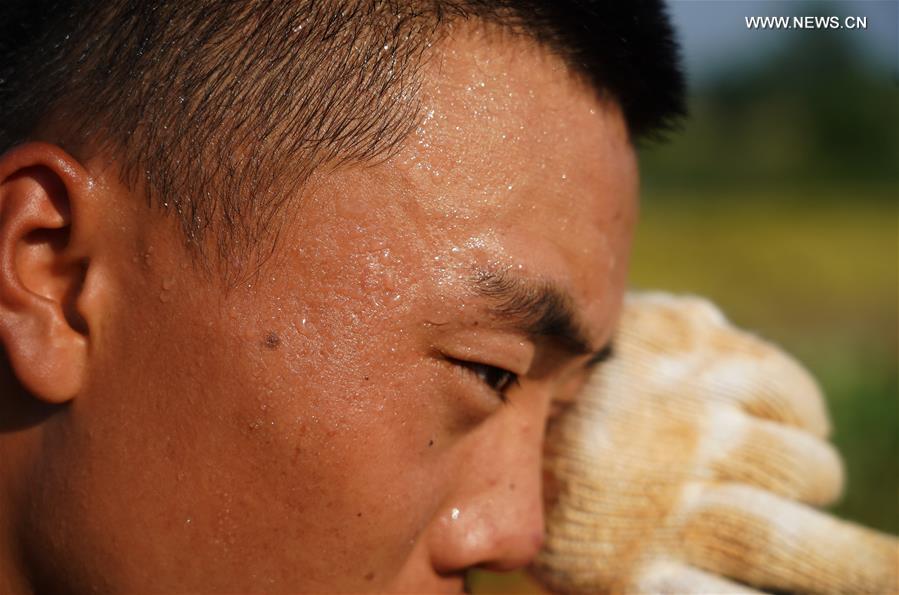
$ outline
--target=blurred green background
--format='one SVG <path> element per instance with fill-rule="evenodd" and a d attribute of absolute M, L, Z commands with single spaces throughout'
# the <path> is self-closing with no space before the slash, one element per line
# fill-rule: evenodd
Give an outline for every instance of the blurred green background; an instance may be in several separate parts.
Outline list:
<path fill-rule="evenodd" d="M 899 73 L 897 69 L 899 5 L 896 1 L 826 2 L 724 2 L 675 0 L 669 3 L 682 40 L 691 84 L 690 117 L 668 143 L 642 148 L 643 204 L 631 272 L 632 286 L 703 295 L 717 303 L 736 324 L 775 341 L 799 358 L 817 377 L 827 397 L 834 422 L 833 440 L 845 458 L 849 485 L 843 498 L 832 510 L 838 515 L 895 534 L 899 533 L 899 315 Z M 866 15 L 867 30 L 750 31 L 745 27 L 744 15 Z M 519 574 L 505 577 L 478 572 L 473 581 L 476 592 L 520 592 L 533 590 Z"/>

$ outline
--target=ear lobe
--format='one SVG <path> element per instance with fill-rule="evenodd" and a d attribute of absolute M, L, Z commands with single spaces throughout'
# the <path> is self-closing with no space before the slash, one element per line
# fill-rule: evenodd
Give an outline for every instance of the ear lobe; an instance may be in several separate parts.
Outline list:
<path fill-rule="evenodd" d="M 86 255 L 76 253 L 71 243 L 73 217 L 77 217 L 79 202 L 85 200 L 92 187 L 89 176 L 77 161 L 56 146 L 40 143 L 26 143 L 0 156 L 0 337 L 14 373 L 24 388 L 35 397 L 51 403 L 67 402 L 79 393 L 84 380 L 88 347 L 87 326 L 78 312 L 77 301 L 86 271 Z"/>

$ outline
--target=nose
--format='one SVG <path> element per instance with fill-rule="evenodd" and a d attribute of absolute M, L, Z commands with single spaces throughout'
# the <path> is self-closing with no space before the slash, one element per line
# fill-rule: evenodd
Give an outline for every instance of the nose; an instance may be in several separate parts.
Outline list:
<path fill-rule="evenodd" d="M 544 523 L 541 488 L 542 425 L 535 428 L 526 425 L 513 432 L 480 442 L 471 456 L 465 457 L 460 466 L 456 490 L 447 499 L 430 529 L 428 546 L 434 570 L 441 574 L 453 574 L 475 567 L 496 571 L 507 571 L 527 566 L 538 553 L 544 541 Z"/>

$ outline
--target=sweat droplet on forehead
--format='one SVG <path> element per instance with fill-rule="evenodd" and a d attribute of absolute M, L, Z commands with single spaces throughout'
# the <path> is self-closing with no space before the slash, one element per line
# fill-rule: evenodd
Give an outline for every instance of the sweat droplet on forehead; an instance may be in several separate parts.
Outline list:
<path fill-rule="evenodd" d="M 461 31 L 447 46 L 456 48 L 431 57 L 421 95 L 423 120 L 395 158 L 411 186 L 433 190 L 436 199 L 431 206 L 445 206 L 440 214 L 463 218 L 476 216 L 479 208 L 515 206 L 519 211 L 533 210 L 533 194 L 554 193 L 570 207 L 570 216 L 580 217 L 578 206 L 586 203 L 573 186 L 595 182 L 583 179 L 577 162 L 588 163 L 601 158 L 601 146 L 610 141 L 630 147 L 624 123 L 608 118 L 608 106 L 601 106 L 594 93 L 571 75 L 565 65 L 536 46 L 515 55 L 489 52 L 478 33 Z M 456 200 L 460 188 L 465 190 L 466 201 Z M 503 223 L 500 213 L 495 213 L 497 226 Z M 633 194 L 633 189 L 622 189 L 622 194 Z M 582 132 L 592 130 L 592 138 Z"/>
<path fill-rule="evenodd" d="M 626 261 L 629 227 L 613 223 L 612 212 L 632 209 L 636 190 L 634 157 L 619 110 L 598 103 L 593 93 L 572 79 L 565 67 L 535 50 L 537 63 L 552 65 L 546 69 L 533 68 L 532 56 L 496 51 L 462 35 L 448 43 L 455 50 L 434 56 L 428 65 L 422 91 L 422 121 L 393 157 L 380 163 L 323 174 L 303 216 L 309 230 L 301 242 L 306 253 L 318 252 L 328 263 L 309 266 L 329 273 L 316 277 L 316 298 L 327 304 L 317 317 L 336 320 L 338 311 L 352 307 L 343 322 L 349 328 L 363 328 L 370 319 L 386 327 L 399 324 L 399 317 L 424 310 L 411 328 L 421 328 L 424 322 L 472 321 L 478 317 L 478 305 L 471 302 L 470 279 L 481 270 L 514 270 L 522 276 L 551 280 L 565 287 L 578 303 L 597 311 L 609 303 L 603 297 L 612 285 L 623 285 L 623 267 L 611 267 L 609 263 Z M 320 219 L 312 216 L 318 206 L 323 210 Z M 605 320 L 593 314 L 594 326 Z"/>

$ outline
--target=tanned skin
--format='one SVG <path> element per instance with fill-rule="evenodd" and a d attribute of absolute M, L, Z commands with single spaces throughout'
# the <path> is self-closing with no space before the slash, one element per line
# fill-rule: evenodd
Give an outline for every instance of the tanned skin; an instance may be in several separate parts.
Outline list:
<path fill-rule="evenodd" d="M 112 153 L 81 159 L 51 142 L 27 142 L 0 157 L 0 337 L 9 365 L 4 371 L 0 441 L 0 592 L 178 591 L 372 591 L 459 592 L 470 567 L 505 570 L 523 567 L 534 557 L 542 541 L 541 460 L 544 430 L 554 402 L 570 401 L 612 333 L 623 295 L 637 201 L 637 165 L 622 113 L 536 43 L 525 38 L 465 27 L 441 40 L 424 72 L 425 121 L 387 161 L 318 170 L 284 213 L 275 250 L 259 269 L 228 290 L 195 267 L 172 218 L 148 209 L 141 190 L 121 183 Z"/>

